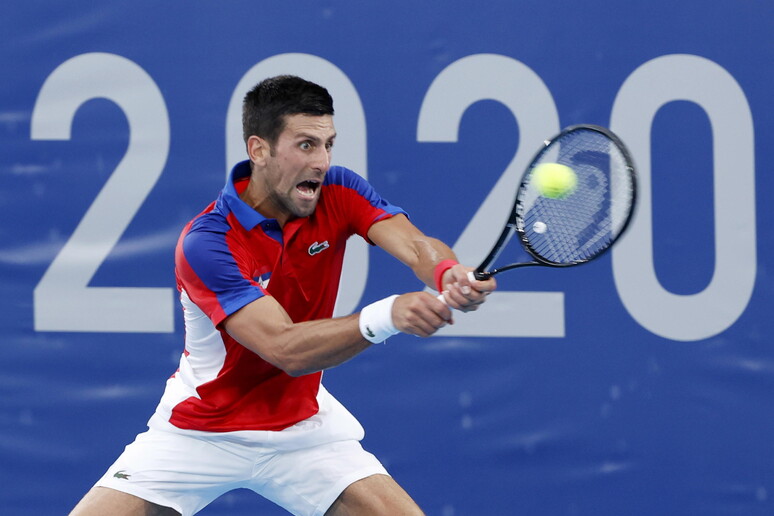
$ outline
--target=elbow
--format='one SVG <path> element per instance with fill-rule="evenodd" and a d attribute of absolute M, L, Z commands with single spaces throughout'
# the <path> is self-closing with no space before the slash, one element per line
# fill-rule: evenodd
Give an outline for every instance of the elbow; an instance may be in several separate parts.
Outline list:
<path fill-rule="evenodd" d="M 257 339 L 243 339 L 240 343 L 265 361 L 288 375 L 292 377 L 299 377 L 319 371 L 311 361 L 303 352 L 293 345 L 292 341 L 285 339 L 268 339 L 262 335 Z"/>
<path fill-rule="evenodd" d="M 242 345 L 268 363 L 292 377 L 298 377 L 321 371 L 320 364 L 315 361 L 315 352 L 299 340 L 296 332 L 291 331 L 291 324 L 268 335 L 264 333 L 246 333 L 235 339 Z"/>
<path fill-rule="evenodd" d="M 314 372 L 307 367 L 296 358 L 294 357 L 284 357 L 286 358 L 279 359 L 274 365 L 288 375 L 292 377 L 299 377 Z"/>
<path fill-rule="evenodd" d="M 282 369 L 285 373 L 292 377 L 299 377 L 315 373 L 320 371 L 311 368 L 295 368 L 291 369 Z"/>
<path fill-rule="evenodd" d="M 319 368 L 314 367 L 302 358 L 297 355 L 287 355 L 275 354 L 270 361 L 273 365 L 291 377 L 299 377 L 314 373 L 319 372 Z"/>

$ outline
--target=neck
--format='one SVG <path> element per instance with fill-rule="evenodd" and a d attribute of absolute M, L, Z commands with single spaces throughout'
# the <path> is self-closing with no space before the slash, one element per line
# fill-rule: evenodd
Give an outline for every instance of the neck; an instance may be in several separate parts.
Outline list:
<path fill-rule="evenodd" d="M 255 179 L 255 175 L 251 176 L 247 187 L 243 192 L 239 194 L 240 199 L 266 218 L 275 219 L 282 228 L 292 217 L 279 208 L 268 193 L 261 186 Z"/>

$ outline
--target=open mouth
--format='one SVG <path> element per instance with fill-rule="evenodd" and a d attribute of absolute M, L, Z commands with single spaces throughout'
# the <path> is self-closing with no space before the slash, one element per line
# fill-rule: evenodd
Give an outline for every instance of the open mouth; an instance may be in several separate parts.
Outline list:
<path fill-rule="evenodd" d="M 315 180 L 308 180 L 300 183 L 296 185 L 296 189 L 303 197 L 312 198 L 314 197 L 320 186 L 320 182 Z"/>

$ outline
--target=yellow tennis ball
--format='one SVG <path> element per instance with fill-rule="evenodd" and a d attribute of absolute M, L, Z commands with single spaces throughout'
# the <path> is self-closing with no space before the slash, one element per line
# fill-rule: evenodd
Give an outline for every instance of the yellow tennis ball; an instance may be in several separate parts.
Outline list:
<path fill-rule="evenodd" d="M 542 196 L 554 199 L 561 199 L 571 194 L 575 189 L 577 185 L 577 177 L 574 171 L 568 166 L 557 163 L 544 163 L 539 165 L 533 170 L 531 179 Z"/>

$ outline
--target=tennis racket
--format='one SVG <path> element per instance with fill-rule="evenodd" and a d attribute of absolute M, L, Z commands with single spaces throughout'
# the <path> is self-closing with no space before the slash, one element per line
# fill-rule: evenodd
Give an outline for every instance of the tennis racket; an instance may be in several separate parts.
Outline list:
<path fill-rule="evenodd" d="M 502 272 L 525 266 L 569 267 L 586 263 L 604 254 L 625 232 L 633 215 L 637 193 L 635 169 L 630 154 L 620 139 L 608 129 L 593 125 L 576 125 L 567 128 L 551 139 L 547 140 L 526 169 L 516 194 L 515 202 L 502 232 L 488 255 L 470 276 L 483 280 Z M 563 167 L 557 167 L 576 177 L 575 185 L 566 195 L 549 197 L 535 174 L 541 166 L 549 163 L 570 167 L 571 173 Z M 496 263 L 515 233 L 528 256 L 527 261 L 518 261 L 495 267 Z"/>

